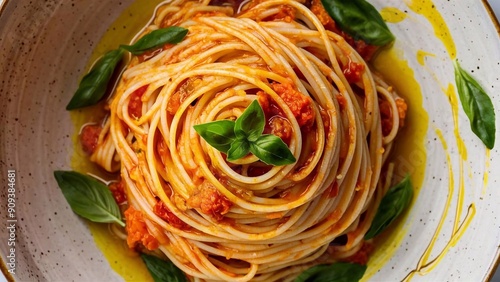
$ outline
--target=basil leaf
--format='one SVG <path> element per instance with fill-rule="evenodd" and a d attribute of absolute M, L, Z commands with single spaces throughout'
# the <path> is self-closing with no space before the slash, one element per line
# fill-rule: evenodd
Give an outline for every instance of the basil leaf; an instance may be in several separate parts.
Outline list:
<path fill-rule="evenodd" d="M 75 213 L 93 222 L 117 223 L 124 227 L 125 225 L 121 218 L 119 207 L 115 201 L 111 192 L 107 186 L 101 182 L 89 176 L 73 171 L 54 171 L 55 178 L 67 201 Z"/>
<path fill-rule="evenodd" d="M 227 153 L 231 146 L 231 144 L 235 139 L 234 126 L 235 128 L 235 122 L 230 120 L 220 120 L 218 121 L 196 125 L 194 127 L 195 131 L 209 144 L 216 149 L 222 152 Z"/>
<path fill-rule="evenodd" d="M 155 30 L 144 36 L 133 45 L 121 45 L 119 49 L 107 52 L 101 59 L 99 59 L 88 74 L 80 82 L 79 87 L 66 108 L 67 110 L 71 110 L 93 105 L 97 103 L 101 100 L 105 93 L 112 75 L 116 67 L 123 57 L 124 49 L 135 55 L 137 55 L 149 50 L 163 45 L 167 43 L 177 43 L 183 40 L 189 30 L 176 26 L 167 28 Z"/>
<path fill-rule="evenodd" d="M 460 100 L 463 108 L 470 121 L 470 125 L 473 132 L 480 138 L 487 148 L 491 149 L 494 147 L 496 130 L 494 109 L 490 98 L 476 80 L 459 65 L 458 60 L 454 60 L 455 79 Z"/>
<path fill-rule="evenodd" d="M 245 110 L 239 118 L 236 121 L 234 130 L 237 137 L 242 138 L 247 138 L 247 140 L 252 142 L 258 139 L 262 134 L 264 129 L 265 123 L 265 118 L 263 110 L 257 100 L 254 100 Z"/>
<path fill-rule="evenodd" d="M 286 144 L 278 137 L 274 135 L 262 135 L 265 124 L 265 116 L 262 108 L 256 99 L 246 109 L 239 118 L 234 122 L 227 120 L 211 122 L 194 126 L 195 131 L 209 144 L 218 150 L 227 154 L 227 160 L 231 162 L 235 161 L 240 158 L 244 157 L 251 152 L 266 164 L 275 165 L 284 165 L 294 163 L 296 160 Z"/>
<path fill-rule="evenodd" d="M 413 194 L 413 189 L 410 177 L 407 175 L 402 181 L 390 189 L 382 199 L 370 228 L 363 239 L 368 240 L 378 235 L 390 225 L 405 209 L 410 204 Z"/>
<path fill-rule="evenodd" d="M 296 160 L 286 144 L 284 143 L 282 139 L 274 135 L 270 134 L 260 136 L 255 142 L 250 142 L 250 151 L 262 161 L 267 164 L 277 166 L 291 164 L 295 162 Z"/>
<path fill-rule="evenodd" d="M 170 261 L 164 260 L 159 258 L 155 256 L 149 255 L 142 253 L 141 257 L 149 271 L 155 282 L 188 282 L 188 281 L 184 273 L 178 268 Z"/>
<path fill-rule="evenodd" d="M 118 50 L 109 51 L 95 63 L 90 72 L 83 77 L 76 92 L 66 107 L 66 110 L 72 110 L 96 104 L 100 101 L 106 92 L 110 80 L 116 67 L 123 57 L 123 51 L 118 49 Z"/>
<path fill-rule="evenodd" d="M 171 26 L 171 27 L 160 29 L 155 30 L 145 35 L 132 45 L 121 45 L 120 48 L 124 49 L 130 52 L 135 55 L 139 55 L 151 49 L 159 48 L 160 47 L 167 43 L 171 43 L 173 44 L 181 42 L 184 38 L 189 30 L 184 28 L 175 26 Z"/>
<path fill-rule="evenodd" d="M 322 3 L 325 9 L 339 27 L 355 39 L 361 39 L 370 45 L 382 46 L 392 42 L 395 38 L 389 29 L 379 13 L 371 4 L 364 0 L 321 0 Z"/>
<path fill-rule="evenodd" d="M 248 140 L 243 138 L 241 139 L 238 138 L 233 141 L 230 148 L 227 153 L 227 160 L 231 162 L 244 157 L 250 152 L 250 144 Z"/>
<path fill-rule="evenodd" d="M 293 282 L 350 282 L 359 281 L 363 276 L 366 270 L 366 265 L 362 265 L 353 263 L 340 262 L 329 265 L 318 265 L 310 268 L 300 274 Z"/>

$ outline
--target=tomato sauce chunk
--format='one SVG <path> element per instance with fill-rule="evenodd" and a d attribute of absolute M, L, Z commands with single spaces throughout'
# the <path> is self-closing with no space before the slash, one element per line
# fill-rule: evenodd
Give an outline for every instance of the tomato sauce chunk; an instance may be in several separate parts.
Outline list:
<path fill-rule="evenodd" d="M 301 93 L 297 90 L 293 88 L 291 84 L 288 83 L 284 84 L 272 82 L 271 86 L 276 93 L 281 97 L 290 109 L 294 115 L 298 122 L 299 126 L 310 126 L 314 123 L 315 115 L 313 110 L 311 98 Z"/>
<path fill-rule="evenodd" d="M 140 243 L 149 250 L 154 250 L 158 248 L 159 244 L 158 240 L 154 237 L 148 232 L 146 224 L 144 221 L 143 213 L 141 211 L 135 210 L 131 205 L 124 213 L 126 220 L 127 242 L 129 248 L 135 248 L 139 242 Z"/>
<path fill-rule="evenodd" d="M 130 100 L 128 106 L 128 111 L 130 115 L 134 118 L 139 119 L 142 115 L 142 100 L 141 100 L 143 95 L 146 91 L 148 87 L 148 85 L 146 85 L 139 88 L 131 94 Z"/>
<path fill-rule="evenodd" d="M 357 63 L 350 60 L 349 60 L 347 64 L 343 67 L 343 72 L 346 78 L 349 83 L 356 83 L 361 81 L 361 77 L 363 74 L 365 70 L 365 66 L 362 64 Z"/>
<path fill-rule="evenodd" d="M 187 199 L 187 204 L 193 208 L 199 208 L 202 213 L 209 215 L 216 221 L 220 221 L 224 218 L 224 214 L 228 213 L 233 203 L 229 199 L 223 195 L 208 181 L 204 181 L 197 190 L 196 189 L 191 197 Z"/>
<path fill-rule="evenodd" d="M 382 132 L 384 136 L 386 136 L 391 132 L 393 125 L 393 119 L 392 115 L 391 106 L 389 102 L 385 100 L 380 99 L 379 102 L 379 106 L 381 118 Z"/>
<path fill-rule="evenodd" d="M 169 210 L 165 204 L 160 200 L 158 200 L 153 209 L 153 212 L 172 226 L 179 229 L 184 230 L 189 229 L 189 225 L 185 223 Z"/>
<path fill-rule="evenodd" d="M 118 205 L 122 205 L 126 203 L 127 201 L 127 199 L 124 188 L 124 183 L 121 181 L 117 182 L 114 182 L 109 185 L 109 188 L 112 193 L 115 200 Z"/>
<path fill-rule="evenodd" d="M 91 155 L 93 154 L 97 147 L 99 136 L 101 132 L 102 128 L 100 125 L 94 124 L 90 124 L 92 125 L 86 125 L 82 130 L 80 136 L 80 143 L 81 141 L 83 151 L 88 154 Z"/>

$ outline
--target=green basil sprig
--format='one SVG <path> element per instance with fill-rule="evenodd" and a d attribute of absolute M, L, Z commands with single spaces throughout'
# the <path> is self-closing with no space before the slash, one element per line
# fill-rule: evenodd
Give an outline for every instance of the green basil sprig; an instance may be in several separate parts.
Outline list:
<path fill-rule="evenodd" d="M 227 161 L 234 161 L 245 156 L 250 152 L 266 164 L 278 166 L 290 164 L 294 163 L 296 160 L 291 151 L 281 138 L 271 134 L 262 134 L 265 126 L 265 116 L 263 111 L 257 100 L 254 100 L 236 121 L 222 120 L 193 126 L 195 131 L 209 144 L 216 149 L 227 154 Z"/>
<path fill-rule="evenodd" d="M 455 80 L 457 87 L 460 100 L 463 108 L 470 121 L 470 125 L 473 132 L 480 138 L 487 148 L 491 149 L 494 147 L 496 130 L 494 109 L 490 98 L 476 80 L 460 66 L 458 60 L 454 60 Z"/>
<path fill-rule="evenodd" d="M 340 262 L 329 265 L 320 265 L 314 266 L 306 270 L 299 275 L 293 282 L 352 282 L 359 281 L 363 276 L 368 266 L 354 263 Z"/>
<path fill-rule="evenodd" d="M 371 4 L 364 0 L 321 0 L 322 3 L 325 9 L 339 27 L 355 39 L 361 39 L 370 45 L 382 46 L 392 42 L 395 38 L 389 29 L 379 13 Z"/>
<path fill-rule="evenodd" d="M 133 45 L 121 45 L 118 49 L 107 52 L 104 56 L 99 59 L 87 75 L 85 75 L 81 81 L 77 90 L 68 104 L 65 110 L 72 110 L 97 104 L 105 94 L 112 76 L 117 66 L 123 59 L 124 49 L 135 55 L 139 55 L 149 50 L 158 48 L 167 43 L 175 44 L 181 42 L 189 30 L 181 27 L 173 26 L 167 28 L 155 30 L 145 35 Z"/>
<path fill-rule="evenodd" d="M 100 58 L 92 68 L 90 72 L 83 77 L 76 92 L 66 107 L 66 110 L 73 110 L 75 109 L 93 105 L 99 102 L 106 92 L 110 80 L 116 67 L 123 57 L 123 50 L 119 49 L 107 52 L 104 56 Z"/>
<path fill-rule="evenodd" d="M 368 240 L 378 235 L 390 225 L 406 208 L 410 203 L 413 196 L 413 187 L 409 175 L 407 175 L 401 182 L 391 188 L 382 199 L 370 228 L 363 239 Z"/>
<path fill-rule="evenodd" d="M 140 38 L 137 42 L 132 45 L 120 45 L 120 48 L 124 49 L 130 52 L 135 55 L 139 55 L 149 50 L 158 48 L 162 46 L 167 43 L 175 44 L 181 42 L 186 35 L 188 30 L 181 27 L 173 26 L 171 27 L 155 30 Z"/>
<path fill-rule="evenodd" d="M 181 270 L 174 265 L 171 261 L 167 261 L 159 258 L 155 256 L 149 255 L 142 253 L 141 257 L 155 282 L 188 282 L 187 278 Z"/>
<path fill-rule="evenodd" d="M 93 222 L 108 223 L 116 223 L 124 227 L 125 223 L 121 219 L 120 209 L 115 201 L 111 192 L 107 186 L 101 182 L 89 176 L 73 171 L 55 171 L 54 174 L 55 178 L 67 201 L 75 213 Z"/>

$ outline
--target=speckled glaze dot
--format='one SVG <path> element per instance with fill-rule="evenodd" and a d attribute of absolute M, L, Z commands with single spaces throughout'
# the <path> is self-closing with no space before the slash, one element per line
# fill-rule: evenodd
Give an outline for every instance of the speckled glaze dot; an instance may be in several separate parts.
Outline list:
<path fill-rule="evenodd" d="M 12 278 L 18 281 L 118 281 L 123 280 L 111 268 L 95 244 L 86 224 L 70 210 L 53 177 L 53 170 L 69 169 L 73 143 L 71 137 L 75 131 L 65 107 L 77 86 L 95 46 L 112 22 L 133 1 L 73 0 L 6 0 L 0 15 L 0 178 L 3 185 L 0 191 L 0 217 L 5 227 L 7 215 L 7 170 L 16 170 L 16 271 Z M 499 141 L 493 150 L 487 151 L 478 138 L 471 132 L 468 121 L 460 106 L 455 120 L 447 89 L 454 89 L 453 64 L 448 50 L 436 36 L 430 20 L 404 3 L 413 1 L 387 0 L 372 0 L 372 4 L 379 9 L 386 7 L 396 7 L 408 15 L 401 22 L 388 24 L 397 37 L 394 47 L 399 56 L 407 60 L 420 86 L 425 110 L 430 118 L 425 142 L 426 156 L 424 180 L 403 227 L 405 235 L 395 254 L 387 258 L 383 268 L 371 270 L 373 281 L 400 281 L 413 271 L 434 237 L 436 237 L 429 261 L 444 253 L 436 268 L 424 276 L 415 275 L 413 281 L 485 281 L 495 267 L 500 241 L 500 164 Z M 489 94 L 497 111 L 496 122 L 500 128 L 500 44 L 498 23 L 492 21 L 491 14 L 481 1 L 424 0 L 412 2 L 431 3 L 445 22 L 456 49 L 456 57 L 462 66 L 473 74 Z M 0 232 L 0 256 L 5 263 L 10 250 L 7 242 L 9 234 L 2 228 Z M 418 63 L 416 53 L 420 50 L 433 55 L 426 57 L 424 66 Z M 452 242 L 452 238 L 463 222 L 467 222 L 459 239 Z M 457 131 L 466 148 L 466 155 L 459 153 Z"/>

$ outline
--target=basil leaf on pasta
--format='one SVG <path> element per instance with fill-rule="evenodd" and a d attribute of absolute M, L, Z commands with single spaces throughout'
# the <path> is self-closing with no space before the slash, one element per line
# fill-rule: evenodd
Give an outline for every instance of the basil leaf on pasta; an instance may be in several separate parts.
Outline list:
<path fill-rule="evenodd" d="M 239 139 L 234 140 L 230 148 L 227 153 L 227 160 L 231 162 L 244 157 L 250 152 L 250 144 L 248 140 L 243 138 L 242 139 L 238 138 Z"/>
<path fill-rule="evenodd" d="M 216 121 L 194 126 L 195 131 L 210 145 L 220 151 L 227 154 L 227 160 L 233 162 L 244 157 L 251 152 L 263 162 L 270 165 L 280 166 L 294 163 L 296 160 L 287 145 L 278 137 L 274 135 L 262 135 L 265 124 L 265 116 L 262 108 L 256 99 L 246 109 L 239 118 L 234 122 L 228 120 Z"/>
<path fill-rule="evenodd" d="M 296 160 L 292 153 L 282 139 L 275 135 L 269 134 L 260 136 L 255 142 L 250 142 L 250 151 L 262 161 L 267 164 L 269 164 L 277 166 L 291 164 L 295 162 Z"/>
<path fill-rule="evenodd" d="M 105 223 L 116 223 L 124 227 L 125 225 L 121 218 L 119 207 L 115 201 L 111 192 L 107 186 L 101 182 L 89 176 L 73 171 L 55 171 L 54 174 L 55 178 L 67 201 L 75 213 L 91 221 Z"/>
<path fill-rule="evenodd" d="M 382 46 L 392 42 L 395 38 L 383 20 L 379 12 L 371 4 L 364 0 L 321 0 L 322 3 L 325 9 L 339 27 L 355 39 L 361 39 L 370 45 Z"/>
<path fill-rule="evenodd" d="M 230 120 L 220 120 L 203 124 L 195 125 L 194 128 L 197 133 L 209 144 L 216 149 L 222 152 L 227 153 L 231 146 L 231 144 L 235 139 L 234 126 L 235 128 L 235 122 Z"/>
<path fill-rule="evenodd" d="M 262 134 L 264 129 L 265 123 L 265 118 L 263 110 L 257 100 L 254 100 L 245 110 L 240 117 L 236 120 L 235 129 L 234 129 L 236 136 L 244 138 L 252 142 L 258 139 Z"/>
<path fill-rule="evenodd" d="M 387 192 L 382 199 L 376 214 L 368 231 L 363 239 L 368 240 L 375 237 L 387 228 L 406 208 L 410 203 L 413 196 L 413 188 L 409 174 L 402 181 L 390 189 Z"/>
<path fill-rule="evenodd" d="M 476 80 L 459 65 L 458 60 L 454 60 L 455 80 L 460 100 L 463 108 L 470 121 L 470 125 L 473 132 L 480 138 L 487 148 L 491 149 L 494 147 L 496 130 L 494 109 L 490 98 Z"/>
<path fill-rule="evenodd" d="M 186 277 L 183 272 L 170 261 L 164 260 L 159 258 L 155 256 L 142 253 L 141 258 L 144 262 L 154 281 L 157 282 L 186 282 L 188 281 Z"/>
<path fill-rule="evenodd" d="M 320 265 L 314 266 L 306 270 L 299 275 L 293 282 L 350 282 L 359 281 L 363 276 L 366 270 L 366 265 L 362 265 L 354 263 L 340 262 L 329 265 Z"/>
<path fill-rule="evenodd" d="M 102 98 L 106 92 L 110 80 L 116 67 L 123 57 L 123 51 L 119 49 L 117 50 L 109 51 L 97 61 L 88 74 L 85 75 L 81 81 L 77 90 L 65 109 L 67 110 L 72 110 L 97 104 Z"/>
<path fill-rule="evenodd" d="M 124 49 L 130 52 L 135 55 L 139 55 L 149 50 L 161 47 L 162 46 L 167 43 L 175 44 L 181 42 L 184 38 L 189 30 L 184 28 L 175 26 L 171 26 L 171 27 L 160 29 L 155 30 L 145 35 L 132 45 L 121 45 L 120 48 Z"/>

